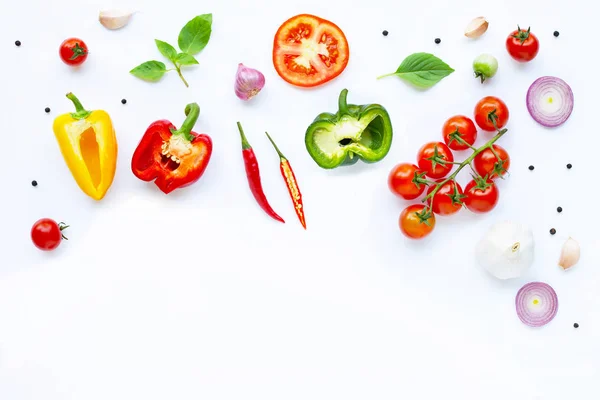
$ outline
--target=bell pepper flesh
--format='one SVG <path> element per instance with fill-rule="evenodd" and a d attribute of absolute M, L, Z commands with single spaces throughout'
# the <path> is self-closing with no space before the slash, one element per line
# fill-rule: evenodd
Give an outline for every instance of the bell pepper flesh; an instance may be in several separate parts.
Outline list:
<path fill-rule="evenodd" d="M 212 140 L 208 135 L 195 133 L 191 131 L 199 115 L 200 109 L 196 103 L 187 104 L 185 111 L 187 118 L 179 130 L 170 122 L 166 120 L 160 120 L 153 123 L 148 127 L 133 155 L 131 165 L 133 174 L 141 180 L 149 182 L 154 180 L 155 185 L 163 192 L 167 194 L 178 188 L 182 188 L 190 185 L 199 180 L 203 174 L 210 160 L 212 153 Z"/>
<path fill-rule="evenodd" d="M 53 128 L 60 150 L 67 165 L 77 184 L 84 193 L 96 200 L 101 200 L 106 194 L 113 182 L 116 170 L 118 147 L 114 129 L 110 116 L 104 110 L 95 110 L 91 111 L 85 110 L 79 100 L 70 92 L 67 96 L 75 104 L 76 112 L 61 115 L 54 120 Z"/>
<path fill-rule="evenodd" d="M 305 137 L 305 146 L 313 159 L 321 168 L 330 169 L 340 166 L 355 164 L 359 159 L 368 163 L 373 163 L 381 160 L 388 154 L 392 142 L 393 132 L 390 118 L 385 108 L 377 104 L 362 105 L 362 106 L 347 104 L 346 99 L 348 90 L 343 89 L 339 98 L 339 109 L 336 114 L 328 113 L 319 114 L 307 129 Z"/>

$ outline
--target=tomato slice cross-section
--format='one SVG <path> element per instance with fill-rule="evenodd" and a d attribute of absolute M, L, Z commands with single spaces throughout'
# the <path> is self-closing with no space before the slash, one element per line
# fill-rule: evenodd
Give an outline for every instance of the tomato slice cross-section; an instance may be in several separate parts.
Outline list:
<path fill-rule="evenodd" d="M 346 67 L 349 59 L 349 48 L 347 40 L 341 29 L 333 23 L 316 16 L 307 14 L 300 14 L 289 19 L 282 24 L 275 35 L 273 50 L 273 63 L 278 74 L 286 81 L 294 85 L 304 87 L 312 87 L 320 85 L 333 79 L 340 75 Z"/>

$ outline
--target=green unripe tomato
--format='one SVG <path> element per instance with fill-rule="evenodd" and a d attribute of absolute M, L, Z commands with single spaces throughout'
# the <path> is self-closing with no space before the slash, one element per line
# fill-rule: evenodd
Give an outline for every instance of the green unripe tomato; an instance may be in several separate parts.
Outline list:
<path fill-rule="evenodd" d="M 473 69 L 476 77 L 481 79 L 482 84 L 486 79 L 491 78 L 497 73 L 498 67 L 498 63 L 497 59 L 493 56 L 488 54 L 481 54 L 474 60 L 473 65 Z"/>

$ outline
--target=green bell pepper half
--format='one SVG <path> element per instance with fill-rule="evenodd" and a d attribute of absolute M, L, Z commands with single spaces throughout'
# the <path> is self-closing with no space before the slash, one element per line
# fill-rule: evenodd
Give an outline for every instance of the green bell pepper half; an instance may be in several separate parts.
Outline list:
<path fill-rule="evenodd" d="M 307 129 L 305 137 L 305 145 L 310 155 L 319 166 L 325 169 L 333 169 L 339 166 L 355 164 L 359 159 L 367 163 L 374 163 L 383 159 L 388 153 L 391 147 L 393 134 L 391 121 L 387 110 L 382 106 L 378 104 L 357 105 L 347 104 L 348 89 L 342 89 L 339 98 L 339 109 L 336 114 L 328 113 L 320 113 Z"/>

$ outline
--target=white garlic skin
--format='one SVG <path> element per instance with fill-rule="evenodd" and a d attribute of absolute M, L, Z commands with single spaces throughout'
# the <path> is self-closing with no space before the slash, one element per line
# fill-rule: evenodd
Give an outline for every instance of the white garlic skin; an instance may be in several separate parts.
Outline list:
<path fill-rule="evenodd" d="M 579 243 L 570 237 L 569 237 L 562 247 L 561 254 L 558 265 L 565 270 L 569 269 L 579 262 L 580 256 L 580 248 Z"/>
<path fill-rule="evenodd" d="M 510 221 L 503 221 L 492 226 L 481 239 L 476 247 L 476 258 L 478 263 L 492 275 L 499 279 L 504 280 L 520 277 L 532 264 L 534 259 L 534 243 L 533 234 L 530 228 L 522 224 Z"/>
<path fill-rule="evenodd" d="M 465 30 L 465 36 L 469 38 L 477 38 L 484 34 L 487 30 L 489 25 L 487 21 L 484 17 L 477 17 L 470 22 Z"/>
<path fill-rule="evenodd" d="M 130 11 L 114 9 L 115 10 L 104 10 L 100 11 L 99 16 L 99 20 L 102 25 L 106 28 L 112 30 L 120 29 L 128 24 L 134 12 Z"/>

